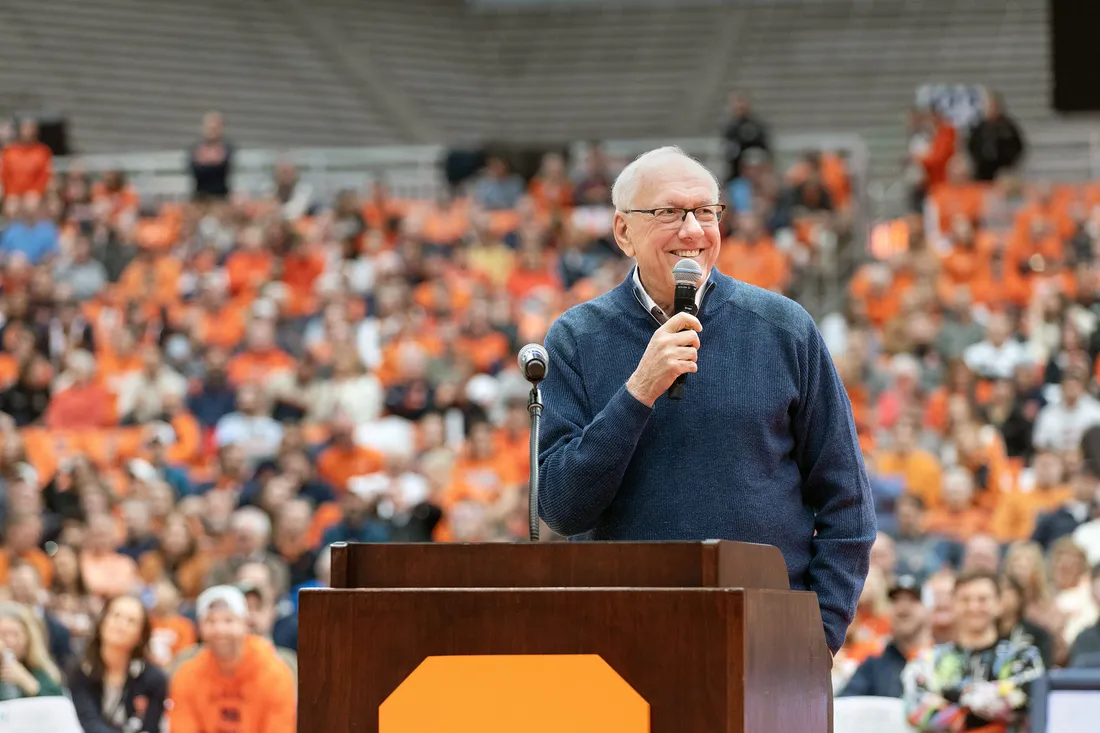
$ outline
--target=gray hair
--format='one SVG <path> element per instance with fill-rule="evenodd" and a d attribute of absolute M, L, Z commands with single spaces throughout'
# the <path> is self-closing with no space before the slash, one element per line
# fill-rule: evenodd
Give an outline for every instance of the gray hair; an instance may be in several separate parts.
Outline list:
<path fill-rule="evenodd" d="M 622 170 L 615 180 L 612 190 L 612 200 L 614 208 L 619 211 L 626 211 L 632 207 L 632 201 L 643 174 L 648 172 L 649 168 L 662 159 L 670 157 L 677 157 L 685 159 L 695 164 L 708 175 L 713 182 L 715 191 L 715 200 L 719 198 L 721 187 L 717 178 L 708 168 L 695 158 L 689 155 L 681 148 L 677 146 L 664 146 L 643 153 L 637 157 Z"/>
<path fill-rule="evenodd" d="M 272 529 L 270 520 L 267 514 L 256 507 L 247 506 L 234 511 L 230 521 L 231 526 L 234 530 L 245 529 L 264 537 L 270 537 Z"/>

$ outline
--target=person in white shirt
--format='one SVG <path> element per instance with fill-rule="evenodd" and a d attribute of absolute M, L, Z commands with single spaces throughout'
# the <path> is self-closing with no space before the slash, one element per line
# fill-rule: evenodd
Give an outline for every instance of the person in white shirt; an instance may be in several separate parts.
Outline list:
<path fill-rule="evenodd" d="M 1086 392 L 1087 374 L 1078 367 L 1067 369 L 1062 379 L 1060 399 L 1045 406 L 1039 413 L 1035 424 L 1033 442 L 1035 448 L 1040 450 L 1046 448 L 1061 452 L 1079 447 L 1085 430 L 1100 424 L 1100 402 Z"/>
<path fill-rule="evenodd" d="M 965 349 L 963 359 L 970 370 L 980 377 L 991 379 L 1012 379 L 1018 366 L 1030 360 L 1026 347 L 1021 343 L 1012 337 L 1012 327 L 1008 316 L 1002 313 L 995 313 L 989 316 L 986 335 L 984 340 Z"/>
<path fill-rule="evenodd" d="M 237 394 L 237 410 L 222 417 L 215 426 L 215 440 L 219 447 L 237 443 L 243 450 L 249 460 L 256 461 L 275 455 L 281 443 L 283 435 L 283 427 L 269 415 L 262 402 L 262 395 L 256 385 L 246 384 L 240 387 Z"/>

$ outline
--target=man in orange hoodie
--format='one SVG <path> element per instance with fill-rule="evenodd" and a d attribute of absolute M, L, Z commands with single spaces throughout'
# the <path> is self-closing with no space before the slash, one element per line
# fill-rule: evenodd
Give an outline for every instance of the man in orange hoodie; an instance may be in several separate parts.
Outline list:
<path fill-rule="evenodd" d="M 248 606 L 244 594 L 233 586 L 213 586 L 198 596 L 197 607 L 200 631 L 205 646 L 196 656 L 181 665 L 171 680 L 169 695 L 173 703 L 170 722 L 172 733 L 296 733 L 296 692 L 294 678 L 290 668 L 281 660 L 270 642 L 247 633 Z"/>

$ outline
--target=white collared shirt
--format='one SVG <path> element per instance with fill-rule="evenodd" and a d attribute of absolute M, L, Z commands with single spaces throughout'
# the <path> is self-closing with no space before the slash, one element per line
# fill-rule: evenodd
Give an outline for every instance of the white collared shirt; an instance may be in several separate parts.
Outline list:
<path fill-rule="evenodd" d="M 645 289 L 640 279 L 639 268 L 635 265 L 632 275 L 635 293 L 640 300 L 643 306 L 656 320 L 662 324 L 668 321 L 669 316 L 664 311 L 652 298 Z M 697 311 L 701 310 L 701 302 L 706 290 L 709 282 L 709 277 L 707 283 L 704 283 L 702 287 L 697 287 L 695 299 Z"/>

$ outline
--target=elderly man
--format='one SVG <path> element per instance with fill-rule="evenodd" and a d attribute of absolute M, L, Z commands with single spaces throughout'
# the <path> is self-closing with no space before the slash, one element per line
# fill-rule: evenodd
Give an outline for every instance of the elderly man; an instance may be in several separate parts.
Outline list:
<path fill-rule="evenodd" d="M 546 408 L 540 451 L 540 514 L 552 530 L 566 536 L 594 540 L 686 540 L 725 539 L 777 545 L 785 557 L 792 589 L 816 591 L 829 647 L 835 653 L 842 645 L 865 579 L 876 528 L 871 493 L 848 399 L 814 321 L 799 305 L 781 296 L 731 279 L 714 269 L 721 243 L 718 182 L 705 167 L 676 148 L 660 148 L 640 156 L 623 170 L 613 188 L 615 238 L 620 248 L 638 264 L 622 284 L 603 296 L 570 309 L 552 326 L 545 342 L 552 362 L 543 386 Z M 672 315 L 675 285 L 671 270 L 681 258 L 691 258 L 702 267 L 698 318 L 687 313 Z M 683 400 L 673 402 L 662 397 L 679 375 L 688 374 Z"/>

